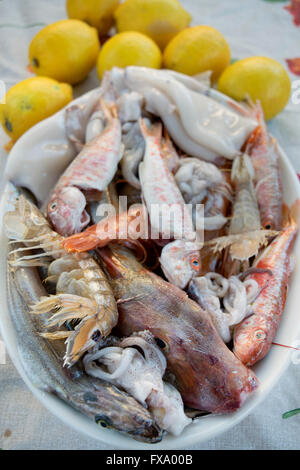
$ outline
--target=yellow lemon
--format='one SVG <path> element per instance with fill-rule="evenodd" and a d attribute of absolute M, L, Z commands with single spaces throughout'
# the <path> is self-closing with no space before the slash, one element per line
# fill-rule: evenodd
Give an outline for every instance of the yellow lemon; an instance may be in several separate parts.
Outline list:
<path fill-rule="evenodd" d="M 98 37 L 98 33 L 96 29 L 79 20 L 71 19 L 59 21 L 43 28 L 32 40 L 29 49 L 29 59 L 34 72 L 38 75 L 50 77 L 60 81 L 75 84 L 85 79 L 96 63 L 100 45 Z"/>
<path fill-rule="evenodd" d="M 113 66 L 124 67 L 132 65 L 149 67 L 152 68 L 160 68 L 162 61 L 162 55 L 160 50 L 154 41 L 148 37 L 138 32 L 125 32 L 116 35 L 107 41 L 100 52 L 97 64 L 98 76 L 101 79 L 105 70 L 110 70 Z"/>
<path fill-rule="evenodd" d="M 72 87 L 68 84 L 56 82 L 56 80 L 45 77 L 32 77 L 21 82 L 9 89 L 5 97 L 5 104 L 0 105 L 0 121 L 6 133 L 15 141 L 25 132 L 31 127 L 40 121 L 55 113 L 69 103 L 72 99 Z"/>
<path fill-rule="evenodd" d="M 67 0 L 66 7 L 69 18 L 81 20 L 98 29 L 100 35 L 106 35 L 114 23 L 113 13 L 120 3 L 120 0 Z"/>
<path fill-rule="evenodd" d="M 208 70 L 212 71 L 212 75 L 211 79 L 214 83 L 218 77 L 230 63 L 230 49 L 227 42 L 220 32 L 214 28 L 209 26 L 196 26 L 188 28 L 181 32 L 170 41 L 164 52 L 164 67 L 189 75 L 194 75 Z"/>
<path fill-rule="evenodd" d="M 287 72 L 281 64 L 274 60 L 266 57 L 250 57 L 236 62 L 230 66 L 224 71 L 219 80 L 218 87 L 219 91 L 224 93 L 239 101 L 249 97 L 254 101 L 259 100 L 261 102 L 266 120 L 271 119 L 283 109 L 289 100 L 291 89 L 290 79 Z"/>
<path fill-rule="evenodd" d="M 180 31 L 189 25 L 191 18 L 190 14 L 183 8 L 178 0 L 127 0 L 119 6 L 115 13 L 115 17 L 117 22 L 117 28 L 119 32 L 130 31 L 138 31 L 150 37 L 163 49 L 172 38 Z"/>

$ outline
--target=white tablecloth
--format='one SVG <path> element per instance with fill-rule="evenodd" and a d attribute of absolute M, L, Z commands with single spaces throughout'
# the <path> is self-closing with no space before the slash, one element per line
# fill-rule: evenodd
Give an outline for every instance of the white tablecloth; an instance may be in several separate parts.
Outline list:
<path fill-rule="evenodd" d="M 285 9 L 290 1 L 238 0 L 182 0 L 182 4 L 189 10 L 193 17 L 193 24 L 207 24 L 215 27 L 221 31 L 228 41 L 232 52 L 232 58 L 238 59 L 254 55 L 263 55 L 272 57 L 287 67 L 286 59 L 294 59 L 300 56 L 300 27 L 295 25 L 291 13 Z M 7 449 L 112 449 L 77 432 L 64 425 L 44 408 L 25 386 L 8 357 L 5 364 L 0 364 L 0 448 Z M 281 416 L 283 412 L 300 406 L 300 365 L 291 365 L 280 381 L 261 405 L 239 425 L 217 438 L 195 447 L 195 449 L 300 449 L 300 414 L 287 420 L 282 420 Z M 26 68 L 27 64 L 28 45 L 32 37 L 45 25 L 66 17 L 63 0 L 0 0 L 0 79 L 5 82 L 7 89 L 19 81 L 30 76 Z M 294 88 L 293 95 L 287 108 L 268 125 L 287 153 L 296 171 L 300 173 L 300 103 L 297 104 L 297 86 L 300 90 L 300 77 L 289 71 Z M 98 79 L 93 71 L 88 80 L 75 89 L 75 96 L 97 85 Z M 2 173 L 7 156 L 2 148 L 8 139 L 0 128 L 0 169 Z"/>

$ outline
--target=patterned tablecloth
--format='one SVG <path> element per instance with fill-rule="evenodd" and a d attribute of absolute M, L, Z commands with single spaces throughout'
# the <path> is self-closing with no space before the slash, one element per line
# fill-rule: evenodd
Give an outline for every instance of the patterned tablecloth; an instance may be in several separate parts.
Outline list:
<path fill-rule="evenodd" d="M 193 24 L 207 24 L 215 27 L 221 31 L 229 42 L 233 60 L 256 55 L 262 55 L 274 58 L 285 66 L 291 77 L 293 89 L 292 95 L 287 108 L 268 125 L 270 129 L 286 152 L 296 171 L 300 173 L 300 0 L 225 0 L 182 0 L 182 4 L 189 10 L 193 17 Z M 73 430 L 51 415 L 28 390 L 6 354 L 5 361 L 2 353 L 3 345 L 0 341 L 0 448 L 7 449 L 112 449 Z M 193 449 L 300 449 L 300 414 L 287 420 L 282 420 L 281 416 L 283 412 L 300 406 L 300 365 L 291 364 L 281 380 L 261 405 L 241 423 L 223 435 L 204 444 L 196 446 Z M 29 41 L 45 25 L 66 17 L 64 0 L 0 0 L 0 80 L 5 82 L 7 89 L 21 80 L 31 75 L 26 68 L 28 61 L 27 57 Z M 94 71 L 85 82 L 75 88 L 75 97 L 97 85 L 98 81 Z M 0 170 L 2 174 L 7 156 L 2 148 L 8 139 L 0 128 Z"/>

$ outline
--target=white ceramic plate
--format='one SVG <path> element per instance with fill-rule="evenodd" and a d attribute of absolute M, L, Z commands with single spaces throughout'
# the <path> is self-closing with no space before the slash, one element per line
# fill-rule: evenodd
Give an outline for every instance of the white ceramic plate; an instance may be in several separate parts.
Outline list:
<path fill-rule="evenodd" d="M 290 351 L 285 348 L 274 346 L 266 357 L 253 368 L 260 381 L 260 385 L 257 391 L 253 393 L 239 411 L 225 416 L 209 416 L 201 418 L 185 429 L 180 437 L 166 436 L 160 444 L 144 444 L 115 431 L 100 428 L 92 421 L 57 398 L 40 391 L 29 381 L 24 372 L 18 356 L 16 336 L 12 322 L 8 311 L 6 295 L 6 268 L 7 240 L 2 230 L 2 219 L 9 206 L 9 184 L 7 184 L 2 195 L 0 206 L 0 239 L 2 248 L 0 258 L 0 296 L 1 300 L 0 323 L 1 332 L 12 360 L 23 379 L 33 393 L 44 405 L 50 411 L 65 423 L 82 433 L 116 448 L 135 449 L 171 449 L 186 448 L 204 442 L 224 432 L 235 425 L 247 416 L 267 396 L 289 364 Z M 300 237 L 297 238 L 293 254 L 298 258 L 289 291 L 286 306 L 276 338 L 276 342 L 291 345 L 295 340 L 298 334 L 300 293 L 299 294 L 300 276 L 299 260 L 300 248 Z M 64 109 L 32 128 L 18 141 L 12 152 L 32 155 L 34 147 L 38 141 L 46 138 L 49 142 L 49 137 L 54 138 L 61 134 Z M 298 198 L 300 198 L 300 186 L 296 175 L 284 151 L 280 148 L 280 161 L 284 192 L 284 201 L 289 205 Z M 82 102 L 89 94 L 85 94 L 74 102 Z"/>

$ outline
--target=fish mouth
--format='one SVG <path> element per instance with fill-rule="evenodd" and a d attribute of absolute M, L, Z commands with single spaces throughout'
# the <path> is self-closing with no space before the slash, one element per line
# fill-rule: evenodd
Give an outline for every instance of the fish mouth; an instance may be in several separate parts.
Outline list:
<path fill-rule="evenodd" d="M 152 422 L 140 429 L 133 431 L 128 432 L 127 434 L 128 434 L 136 440 L 149 443 L 156 443 L 161 442 L 163 437 L 166 433 L 166 432 L 161 429 L 157 424 Z"/>

